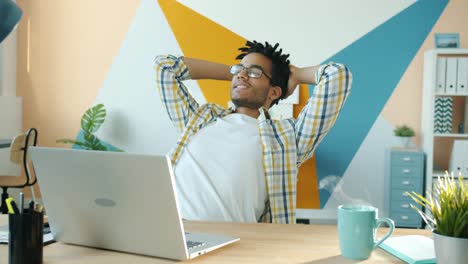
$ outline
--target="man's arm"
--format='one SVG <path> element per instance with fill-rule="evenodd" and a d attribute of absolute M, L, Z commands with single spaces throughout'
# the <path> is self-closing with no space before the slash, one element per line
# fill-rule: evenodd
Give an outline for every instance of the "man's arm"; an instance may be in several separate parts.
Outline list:
<path fill-rule="evenodd" d="M 160 55 L 155 58 L 155 64 L 156 86 L 160 94 L 160 97 L 170 119 L 179 132 L 183 131 L 190 118 L 197 110 L 199 106 L 195 99 L 190 94 L 188 90 L 182 81 L 190 79 L 190 74 L 188 69 L 181 58 L 171 55 Z"/>
<path fill-rule="evenodd" d="M 170 55 L 161 55 L 156 57 L 155 61 L 156 79 L 156 84 L 160 94 L 161 99 L 172 122 L 177 129 L 182 132 L 193 113 L 197 111 L 199 105 L 191 95 L 189 91 L 182 81 L 190 79 L 204 79 L 229 80 L 233 78 L 229 71 L 229 66 L 222 64 L 202 60 L 183 57 L 177 57 Z"/>
<path fill-rule="evenodd" d="M 311 157 L 318 144 L 333 126 L 351 90 L 352 78 L 352 74 L 345 65 L 331 62 L 325 65 L 311 67 L 299 69 L 294 69 L 296 73 L 291 75 L 292 85 L 295 82 L 303 83 L 316 84 L 316 85 L 306 105 L 302 110 L 297 119 L 295 124 L 296 138 L 298 157 L 297 161 L 299 165 L 306 160 Z"/>
<path fill-rule="evenodd" d="M 188 69 L 190 73 L 191 79 L 196 80 L 202 79 L 225 80 L 232 80 L 232 74 L 230 74 L 230 67 L 224 64 L 217 63 L 193 58 L 183 57 L 182 59 Z"/>
<path fill-rule="evenodd" d="M 298 84 L 311 84 L 315 85 L 317 84 L 316 79 L 316 74 L 321 65 L 318 65 L 309 67 L 299 68 L 292 65 L 290 65 L 290 70 L 291 72 L 290 77 L 288 81 L 288 88 L 287 97 L 288 97 L 293 93 L 296 88 Z"/>

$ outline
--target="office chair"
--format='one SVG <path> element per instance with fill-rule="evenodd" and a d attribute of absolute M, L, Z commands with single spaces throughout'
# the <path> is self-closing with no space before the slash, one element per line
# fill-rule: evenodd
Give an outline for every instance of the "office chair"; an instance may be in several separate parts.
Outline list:
<path fill-rule="evenodd" d="M 34 179 L 31 178 L 30 159 L 28 155 L 28 150 L 29 146 L 36 146 L 37 142 L 37 136 L 38 134 L 36 128 L 30 128 L 27 132 L 19 135 L 14 138 L 11 144 L 10 149 L 10 160 L 14 163 L 22 167 L 24 171 L 25 177 L 5 176 L 0 176 L 0 186 L 3 190 L 1 197 L 1 213 L 4 214 L 8 213 L 8 210 L 5 201 L 9 196 L 7 192 L 8 188 L 17 188 L 21 189 L 30 186 L 34 200 L 34 192 L 32 186 L 36 183 L 37 179 L 35 176 Z"/>

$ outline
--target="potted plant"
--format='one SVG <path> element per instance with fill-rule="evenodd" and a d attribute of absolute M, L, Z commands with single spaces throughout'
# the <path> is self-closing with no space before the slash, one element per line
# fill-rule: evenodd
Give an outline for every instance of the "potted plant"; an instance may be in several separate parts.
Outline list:
<path fill-rule="evenodd" d="M 94 134 L 100 127 L 104 123 L 106 115 L 106 111 L 103 104 L 98 104 L 86 110 L 81 119 L 81 128 L 83 136 L 83 140 L 63 139 L 59 139 L 55 141 L 58 143 L 73 144 L 83 149 L 90 150 L 106 151 L 110 150 L 117 151 L 123 151 L 114 147 L 110 148 L 105 144 L 96 136 Z"/>
<path fill-rule="evenodd" d="M 414 192 L 408 194 L 413 200 L 424 208 L 426 212 L 413 205 L 410 206 L 419 213 L 428 226 L 432 229 L 433 233 L 437 263 L 465 264 L 468 259 L 468 183 L 463 182 L 463 174 L 459 174 L 458 180 L 455 180 L 452 172 L 451 177 L 447 171 L 443 177 L 438 177 L 437 181 L 433 186 L 432 192 L 427 194 L 427 198 Z"/>
<path fill-rule="evenodd" d="M 403 126 L 397 126 L 393 131 L 395 136 L 397 136 L 400 140 L 402 147 L 406 148 L 407 146 L 408 148 L 411 137 L 415 136 L 415 133 L 413 129 L 406 125 L 401 125 Z"/>

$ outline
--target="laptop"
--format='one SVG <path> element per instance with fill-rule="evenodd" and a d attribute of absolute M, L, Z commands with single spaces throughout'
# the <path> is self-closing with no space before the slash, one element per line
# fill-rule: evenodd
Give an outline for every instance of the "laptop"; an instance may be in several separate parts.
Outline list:
<path fill-rule="evenodd" d="M 39 147 L 30 147 L 29 151 L 40 189 L 53 236 L 56 240 L 68 243 L 171 259 L 184 260 L 193 258 L 239 240 L 239 238 L 208 234 L 185 233 L 175 192 L 175 181 L 170 159 L 163 155 L 148 155 L 119 152 L 111 152 Z"/>

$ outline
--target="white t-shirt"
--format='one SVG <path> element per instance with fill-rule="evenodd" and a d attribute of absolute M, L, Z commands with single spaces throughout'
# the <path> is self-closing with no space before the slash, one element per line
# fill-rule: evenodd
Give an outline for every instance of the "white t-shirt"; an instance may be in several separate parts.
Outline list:
<path fill-rule="evenodd" d="M 183 219 L 193 220 L 226 221 L 247 222 L 256 222 L 263 211 L 266 198 L 266 188 L 262 156 L 262 149 L 258 132 L 257 119 L 243 114 L 234 113 L 218 119 L 201 130 L 192 137 L 175 168 L 176 191 Z"/>

